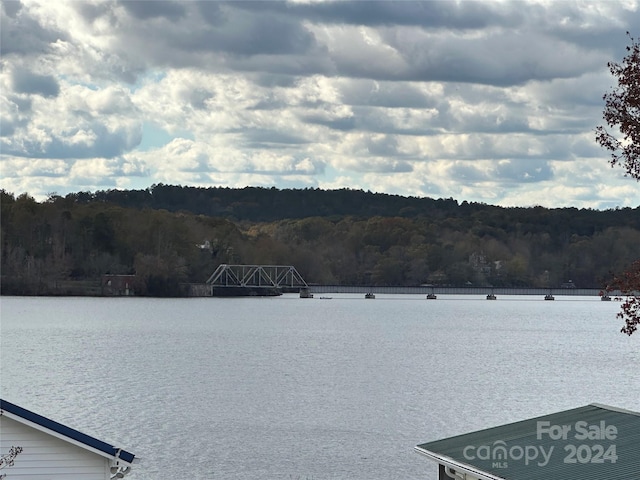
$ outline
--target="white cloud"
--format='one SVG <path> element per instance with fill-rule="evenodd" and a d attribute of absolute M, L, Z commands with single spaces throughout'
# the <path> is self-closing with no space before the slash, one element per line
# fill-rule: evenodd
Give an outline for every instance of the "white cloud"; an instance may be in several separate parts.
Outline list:
<path fill-rule="evenodd" d="M 608 167 L 606 154 L 594 143 L 593 128 L 601 122 L 602 94 L 613 84 L 605 63 L 622 58 L 628 40 L 624 32 L 640 23 L 639 2 L 321 2 L 263 3 L 67 1 L 27 0 L 2 6 L 2 59 L 0 65 L 0 99 L 3 187 L 37 194 L 148 183 L 243 186 L 252 185 L 346 187 L 411 195 L 428 195 L 512 205 L 541 203 L 609 208 L 618 192 L 620 205 L 640 204 L 638 185 Z"/>
<path fill-rule="evenodd" d="M 53 98 L 43 97 L 38 93 L 27 94 L 20 92 L 14 99 L 4 98 L 3 105 L 9 112 L 13 111 L 12 134 L 1 139 L 3 153 L 19 156 L 38 158 L 80 158 L 101 156 L 109 159 L 130 150 L 140 143 L 141 123 L 125 89 L 115 86 L 95 91 L 83 86 L 62 84 L 59 94 Z M 29 110 L 16 115 L 20 108 L 16 99 L 29 104 Z"/>

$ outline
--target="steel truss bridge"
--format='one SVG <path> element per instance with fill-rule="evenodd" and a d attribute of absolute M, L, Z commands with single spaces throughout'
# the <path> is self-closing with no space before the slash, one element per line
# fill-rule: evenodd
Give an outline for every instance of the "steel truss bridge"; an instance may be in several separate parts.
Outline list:
<path fill-rule="evenodd" d="M 217 287 L 245 287 L 258 288 L 262 287 L 281 288 L 285 287 L 296 288 L 309 288 L 305 281 L 293 266 L 273 265 L 239 265 L 221 264 L 217 268 L 205 283 Z"/>

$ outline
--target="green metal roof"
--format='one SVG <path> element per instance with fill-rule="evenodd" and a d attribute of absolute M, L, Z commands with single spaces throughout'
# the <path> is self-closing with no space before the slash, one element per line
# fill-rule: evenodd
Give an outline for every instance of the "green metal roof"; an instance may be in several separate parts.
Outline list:
<path fill-rule="evenodd" d="M 603 405 L 592 404 L 586 406 L 427 443 L 416 446 L 416 450 L 442 465 L 453 468 L 457 473 L 467 473 L 483 480 L 602 480 L 606 479 L 625 480 L 640 480 L 640 413 L 633 412 Z"/>

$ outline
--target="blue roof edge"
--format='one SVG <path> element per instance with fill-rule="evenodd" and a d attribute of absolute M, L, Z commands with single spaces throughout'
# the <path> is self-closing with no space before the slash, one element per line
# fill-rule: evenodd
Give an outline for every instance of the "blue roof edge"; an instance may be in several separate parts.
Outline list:
<path fill-rule="evenodd" d="M 76 430 L 14 404 L 0 398 L 0 410 L 4 410 L 15 415 L 55 432 L 86 445 L 129 463 L 133 462 L 135 455 L 131 453 Z"/>

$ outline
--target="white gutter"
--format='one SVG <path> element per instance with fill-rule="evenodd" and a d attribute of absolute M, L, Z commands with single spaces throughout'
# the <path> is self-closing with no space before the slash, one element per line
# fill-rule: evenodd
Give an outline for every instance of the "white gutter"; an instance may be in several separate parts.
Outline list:
<path fill-rule="evenodd" d="M 479 480 L 505 480 L 504 477 L 499 477 L 490 473 L 480 470 L 471 465 L 465 464 L 446 456 L 435 453 L 416 446 L 414 449 L 419 453 L 457 472 L 474 476 Z M 447 471 L 448 476 L 452 478 Z"/>

